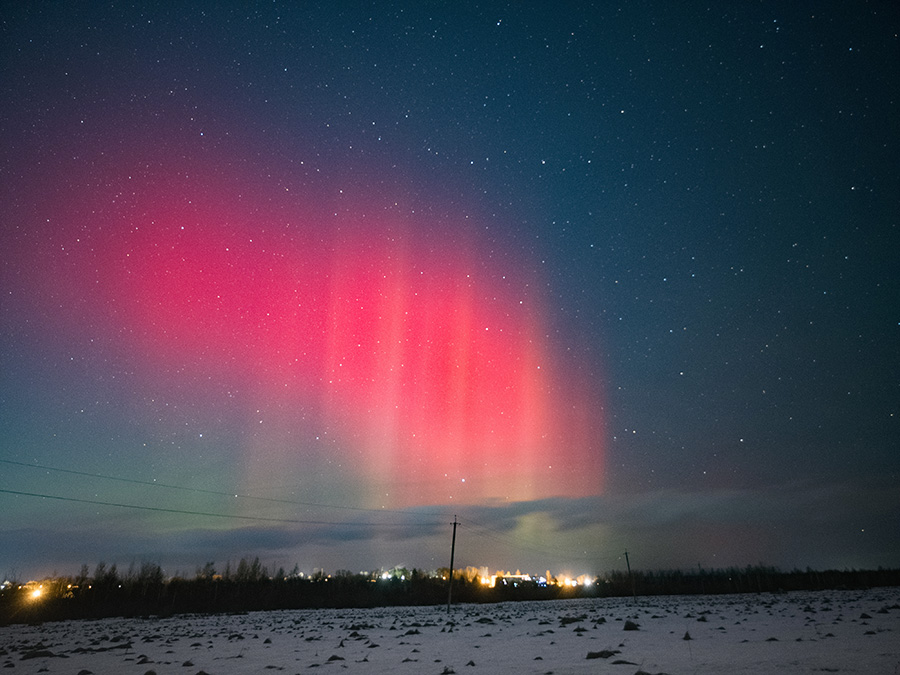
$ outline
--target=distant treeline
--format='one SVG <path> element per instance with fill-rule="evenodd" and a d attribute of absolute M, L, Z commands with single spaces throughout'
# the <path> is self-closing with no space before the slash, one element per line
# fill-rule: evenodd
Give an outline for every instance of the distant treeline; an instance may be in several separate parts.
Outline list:
<path fill-rule="evenodd" d="M 832 570 L 818 571 L 810 569 L 785 572 L 773 567 L 760 565 L 741 568 L 695 570 L 635 571 L 631 578 L 626 572 L 615 571 L 597 580 L 603 596 L 622 596 L 634 594 L 640 596 L 710 594 L 760 593 L 776 593 L 805 590 L 865 589 L 875 587 L 900 586 L 900 569 L 852 570 Z"/>
<path fill-rule="evenodd" d="M 115 565 L 98 564 L 91 575 L 85 565 L 79 575 L 4 586 L 0 593 L 0 624 L 122 616 L 168 616 L 185 613 L 230 613 L 262 610 L 423 605 L 438 605 L 448 602 L 447 568 L 430 574 L 417 570 L 392 570 L 389 575 L 354 574 L 346 571 L 305 575 L 280 569 L 272 574 L 257 560 L 242 559 L 233 571 L 230 564 L 220 575 L 211 562 L 191 577 L 167 577 L 159 565 L 148 562 L 120 574 Z M 453 575 L 453 603 L 481 603 L 585 597 L 607 597 L 691 594 L 774 593 L 802 590 L 861 589 L 882 586 L 900 586 L 900 569 L 803 571 L 784 572 L 772 567 L 750 566 L 743 568 L 685 571 L 678 570 L 660 571 L 610 572 L 581 587 L 508 578 L 491 587 L 457 570 Z"/>

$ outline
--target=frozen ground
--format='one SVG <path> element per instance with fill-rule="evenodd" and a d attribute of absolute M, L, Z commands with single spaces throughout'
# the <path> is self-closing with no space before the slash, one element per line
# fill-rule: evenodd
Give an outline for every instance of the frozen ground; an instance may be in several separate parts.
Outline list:
<path fill-rule="evenodd" d="M 689 596 L 637 599 L 607 599 L 455 606 L 448 617 L 446 607 L 264 612 L 220 616 L 192 615 L 161 619 L 114 619 L 0 627 L 0 665 L 12 673 L 165 675 L 284 673 L 423 674 L 474 675 L 492 673 L 540 674 L 601 673 L 632 675 L 638 672 L 679 674 L 698 673 L 857 673 L 900 674 L 900 588 L 861 591 L 832 591 L 775 595 Z M 637 630 L 625 630 L 627 621 L 638 625 Z"/>

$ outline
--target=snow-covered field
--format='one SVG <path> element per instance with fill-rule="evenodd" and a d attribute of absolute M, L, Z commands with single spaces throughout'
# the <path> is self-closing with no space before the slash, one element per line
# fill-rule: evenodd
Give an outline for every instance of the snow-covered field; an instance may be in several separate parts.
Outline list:
<path fill-rule="evenodd" d="M 34 626 L 17 625 L 0 628 L 0 665 L 13 673 L 165 675 L 280 673 L 442 674 L 514 673 L 518 674 L 634 673 L 753 673 L 900 673 L 900 588 L 861 591 L 827 591 L 773 595 L 689 596 L 628 599 L 603 599 L 454 606 L 449 616 L 445 607 L 261 612 L 238 615 L 192 615 L 161 619 L 116 619 L 60 622 Z"/>

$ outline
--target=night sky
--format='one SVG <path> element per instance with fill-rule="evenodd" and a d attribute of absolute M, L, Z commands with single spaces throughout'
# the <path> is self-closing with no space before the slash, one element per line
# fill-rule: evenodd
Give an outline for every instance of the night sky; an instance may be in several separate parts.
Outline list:
<path fill-rule="evenodd" d="M 173 3 L 33 3 L 4 3 L 0 28 L 0 575 L 74 574 L 83 565 L 160 563 L 170 574 L 258 555 L 266 566 L 361 570 L 448 565 L 452 518 L 460 520 L 455 563 L 542 572 L 598 573 L 631 565 L 646 569 L 768 564 L 786 569 L 900 566 L 900 8 L 892 2 L 548 3 Z"/>

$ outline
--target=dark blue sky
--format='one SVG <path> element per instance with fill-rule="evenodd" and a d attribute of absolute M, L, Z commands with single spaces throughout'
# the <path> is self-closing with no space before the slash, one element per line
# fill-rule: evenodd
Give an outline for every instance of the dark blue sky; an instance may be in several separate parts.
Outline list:
<path fill-rule="evenodd" d="M 0 249 L 0 477 L 3 541 L 0 571 L 73 572 L 83 563 L 155 560 L 171 570 L 258 554 L 291 567 L 443 566 L 450 519 L 460 515 L 462 564 L 594 572 L 621 566 L 626 547 L 640 567 L 721 566 L 762 562 L 785 567 L 873 567 L 899 564 L 900 293 L 896 250 L 900 250 L 900 11 L 889 3 L 743 3 L 738 7 L 637 3 L 326 3 L 148 7 L 31 3 L 7 7 L 0 29 Z"/>

